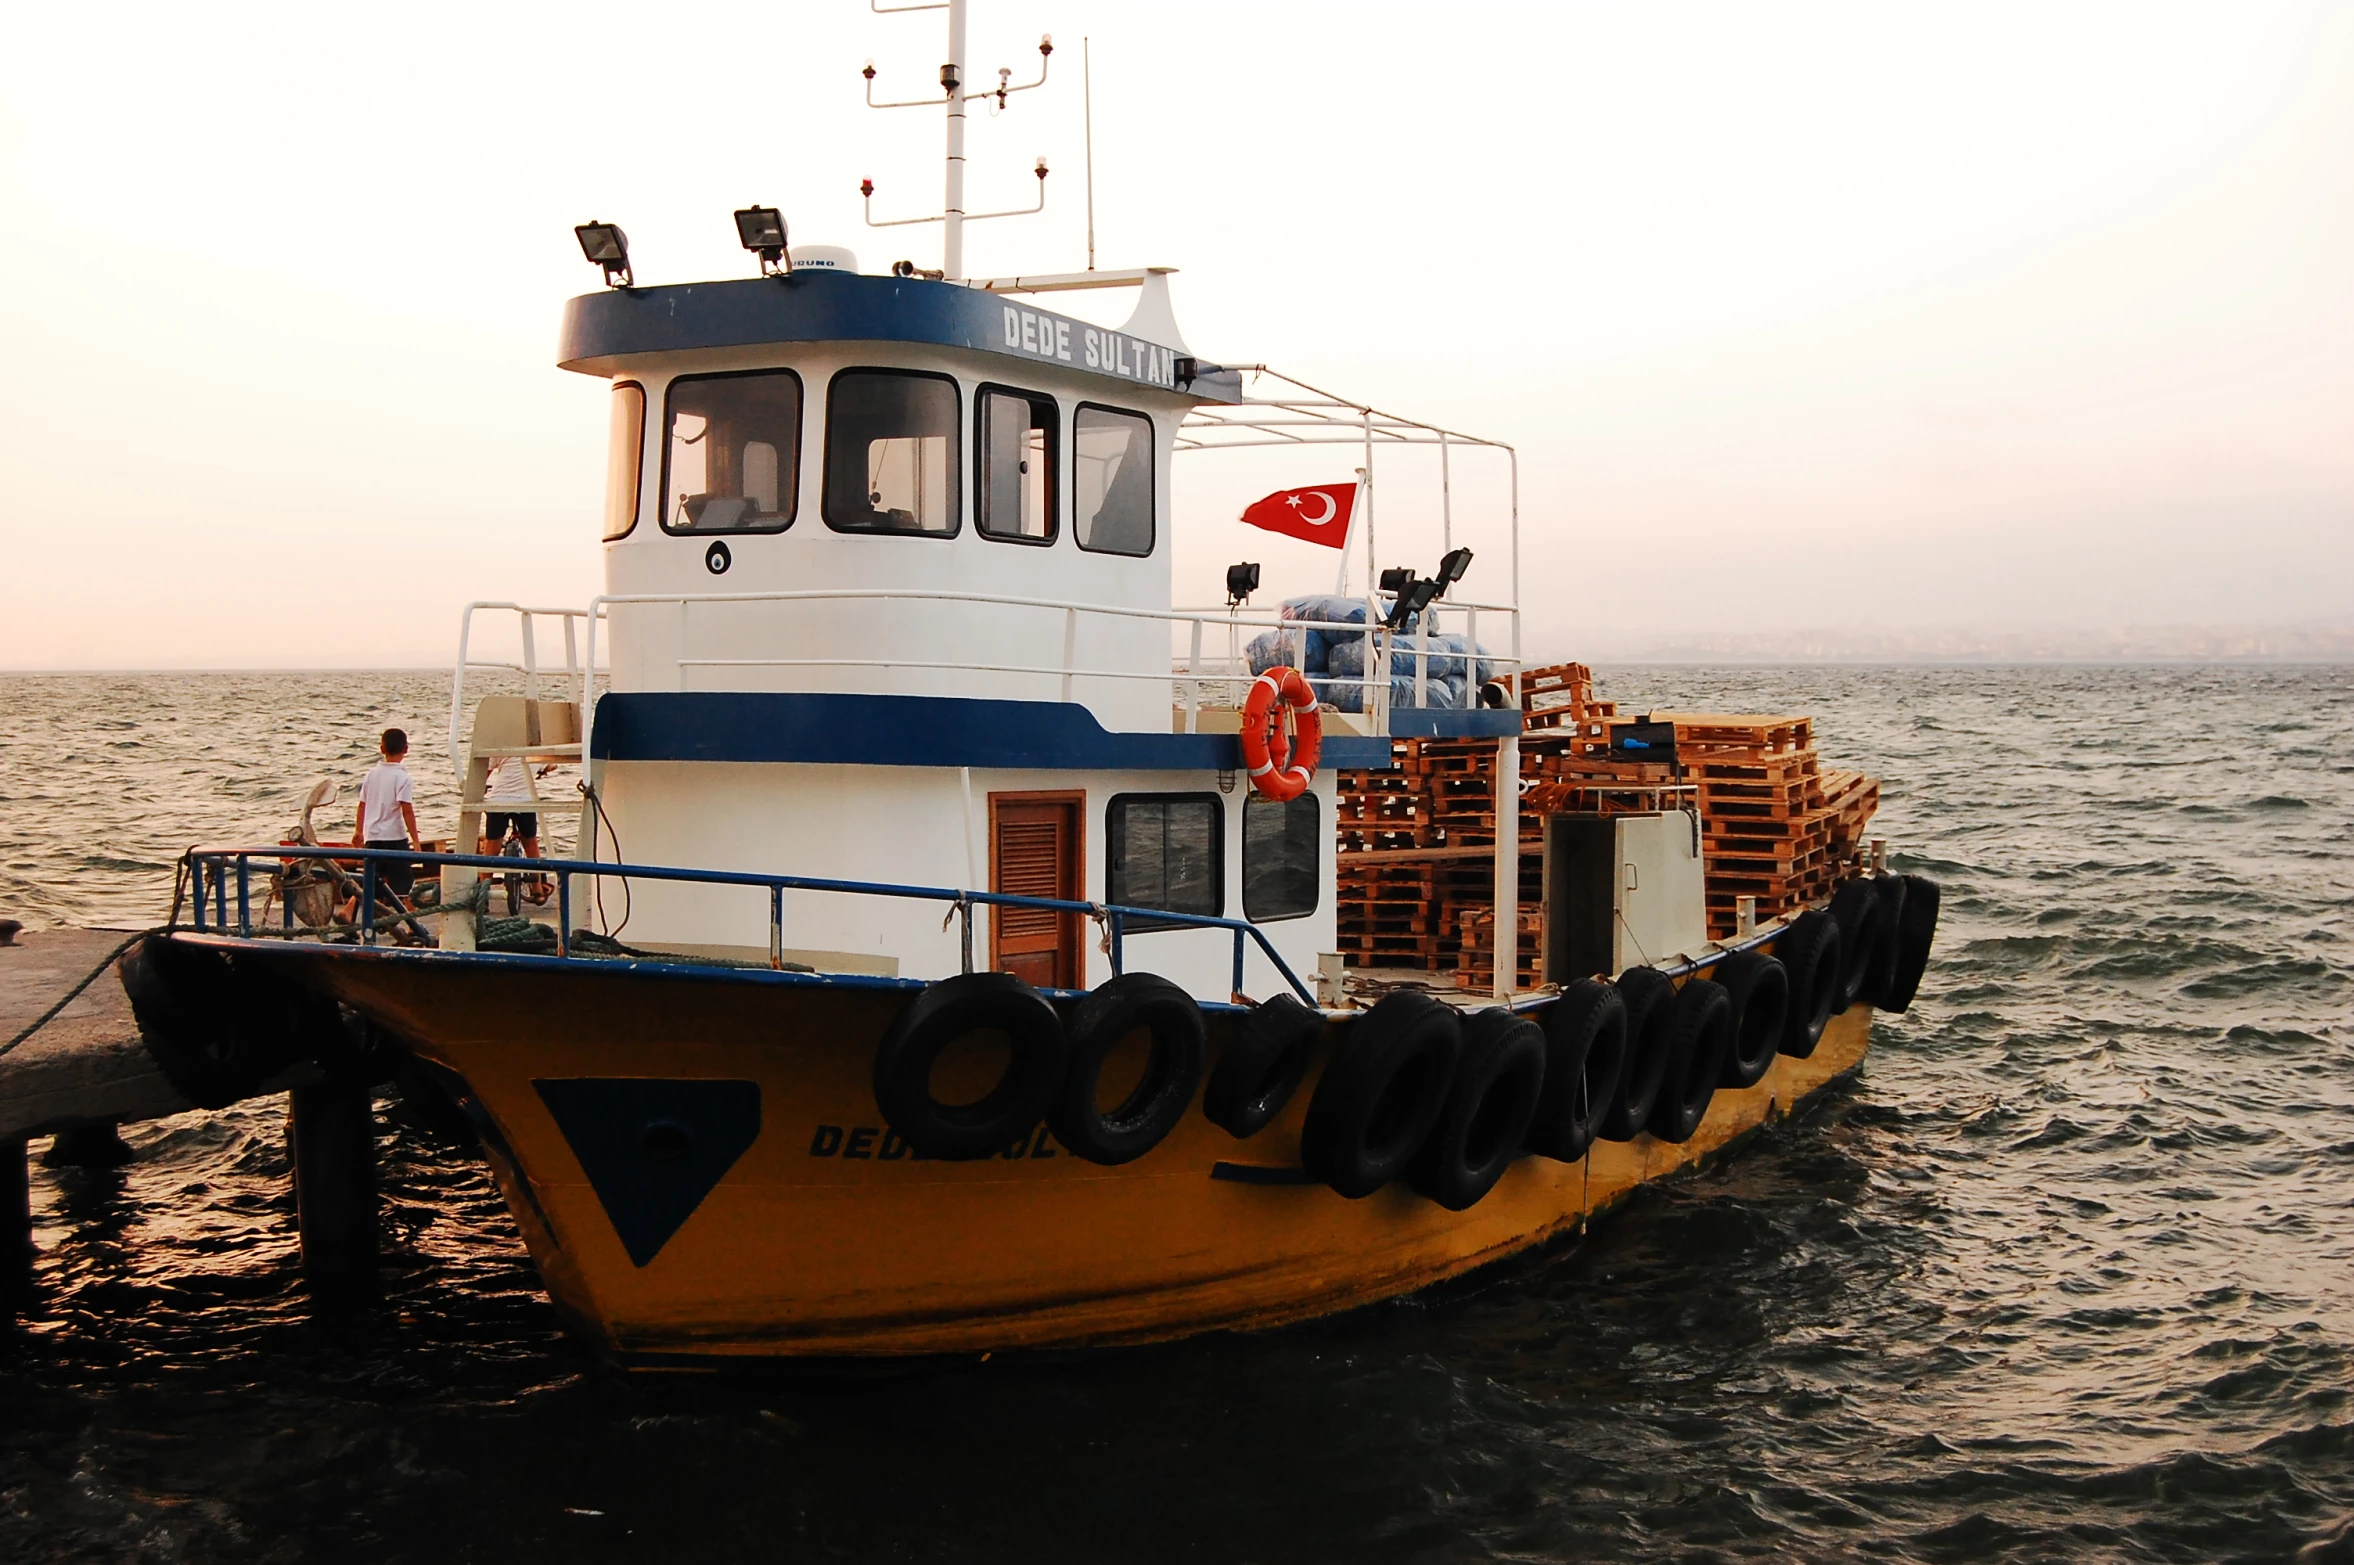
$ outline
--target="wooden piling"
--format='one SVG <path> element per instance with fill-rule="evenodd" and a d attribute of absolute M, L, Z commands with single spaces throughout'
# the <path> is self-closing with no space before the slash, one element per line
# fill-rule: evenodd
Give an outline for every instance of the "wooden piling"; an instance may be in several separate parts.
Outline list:
<path fill-rule="evenodd" d="M 0 1303 L 18 1300 L 30 1291 L 33 1255 L 29 1179 L 29 1148 L 25 1139 L 0 1140 Z"/>
<path fill-rule="evenodd" d="M 366 1087 L 330 1082 L 293 1087 L 289 1096 L 289 1137 L 297 1200 L 299 1232 L 305 1273 L 317 1284 L 347 1286 L 373 1281 L 377 1258 L 377 1197 L 372 1096 Z"/>

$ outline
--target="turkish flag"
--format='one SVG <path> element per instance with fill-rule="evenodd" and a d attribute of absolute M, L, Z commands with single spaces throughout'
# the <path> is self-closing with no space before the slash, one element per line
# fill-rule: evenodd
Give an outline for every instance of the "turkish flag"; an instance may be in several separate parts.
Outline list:
<path fill-rule="evenodd" d="M 1352 483 L 1314 485 L 1279 491 L 1247 506 L 1239 518 L 1245 524 L 1337 549 L 1345 546 L 1357 485 Z"/>

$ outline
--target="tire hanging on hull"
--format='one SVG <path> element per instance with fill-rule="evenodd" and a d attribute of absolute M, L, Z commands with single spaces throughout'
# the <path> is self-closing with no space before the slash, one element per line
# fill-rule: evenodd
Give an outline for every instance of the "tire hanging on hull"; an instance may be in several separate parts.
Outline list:
<path fill-rule="evenodd" d="M 1672 982 L 1654 969 L 1638 967 L 1621 974 L 1615 987 L 1625 1009 L 1627 1020 L 1626 1063 L 1618 1090 L 1596 1131 L 1600 1140 L 1630 1141 L 1645 1129 L 1671 1066 L 1671 1013 L 1674 991 Z"/>
<path fill-rule="evenodd" d="M 1939 920 L 1942 892 L 1937 882 L 1919 874 L 1900 877 L 1906 890 L 1896 925 L 1896 958 L 1889 986 L 1878 1003 L 1893 1013 L 1903 1013 L 1911 1005 L 1926 967 Z"/>
<path fill-rule="evenodd" d="M 1876 882 L 1859 876 L 1838 887 L 1827 911 L 1840 930 L 1841 956 L 1834 1014 L 1841 1014 L 1864 998 L 1887 929 Z"/>
<path fill-rule="evenodd" d="M 1617 989 L 1589 977 L 1570 985 L 1544 1014 L 1543 1026 L 1548 1044 L 1543 1093 L 1526 1141 L 1530 1151 L 1570 1163 L 1585 1156 L 1607 1111 L 1615 1103 L 1626 1067 L 1628 1042 L 1627 1013 Z"/>
<path fill-rule="evenodd" d="M 1203 1093 L 1203 1116 L 1238 1139 L 1247 1139 L 1273 1121 L 1290 1101 L 1310 1067 L 1325 1030 L 1324 1017 L 1289 994 L 1279 994 L 1255 1006 L 1241 1018 Z"/>
<path fill-rule="evenodd" d="M 1455 1010 L 1423 993 L 1403 990 L 1387 995 L 1352 1025 L 1327 1064 L 1310 1103 L 1301 1139 L 1302 1165 L 1341 1195 L 1353 1199 L 1369 1196 L 1405 1172 L 1444 1108 L 1461 1046 L 1460 1027 Z"/>
<path fill-rule="evenodd" d="M 1878 1008 L 1895 987 L 1895 976 L 1900 960 L 1899 937 L 1903 921 L 1903 909 L 1907 896 L 1907 885 L 1902 877 L 1883 875 L 1869 881 L 1875 895 L 1874 922 L 1878 933 L 1858 998 Z"/>
<path fill-rule="evenodd" d="M 1733 1037 L 1732 1002 L 1722 986 L 1707 979 L 1690 978 L 1677 990 L 1672 1001 L 1669 1055 L 1673 1065 L 1648 1121 L 1648 1129 L 1657 1139 L 1676 1144 L 1687 1142 L 1703 1122 L 1713 1096 L 1723 1076 Z"/>
<path fill-rule="evenodd" d="M 1081 1001 L 1070 1023 L 1068 1059 L 1048 1120 L 1056 1139 L 1077 1156 L 1113 1167 L 1137 1159 L 1159 1144 L 1183 1117 L 1203 1079 L 1205 1029 L 1198 1004 L 1178 985 L 1151 973 L 1131 972 L 1111 978 Z M 1106 1109 L 1098 1100 L 1104 1067 L 1125 1040 L 1140 1030 L 1150 1038 L 1143 1075 L 1116 1106 Z"/>
<path fill-rule="evenodd" d="M 1835 920 L 1819 910 L 1800 914 L 1774 941 L 1773 957 L 1786 968 L 1790 998 L 1780 1052 L 1798 1059 L 1810 1058 L 1838 1005 L 1841 967 L 1841 931 Z"/>
<path fill-rule="evenodd" d="M 1407 1172 L 1414 1189 L 1449 1211 L 1464 1211 L 1477 1204 L 1505 1174 L 1521 1147 L 1542 1098 L 1547 1062 L 1546 1036 L 1535 1023 L 1500 1007 L 1475 1013 L 1461 1024 L 1462 1046 L 1442 1112 Z"/>
<path fill-rule="evenodd" d="M 315 1058 L 332 1072 L 348 1071 L 357 1053 L 336 1002 L 283 978 L 248 959 L 175 941 L 164 935 L 148 935 L 125 952 L 115 964 L 148 1053 L 173 1089 L 199 1108 L 218 1109 L 258 1093 L 267 1079 L 303 1058 Z"/>
<path fill-rule="evenodd" d="M 874 1098 L 887 1124 L 919 1154 L 950 1161 L 992 1157 L 1046 1116 L 1065 1077 L 1068 1045 L 1060 1018 L 1046 1000 L 1021 979 L 998 971 L 959 974 L 929 986 L 894 1020 L 878 1048 L 873 1071 Z M 984 1031 L 1001 1031 L 1012 1044 L 1008 1065 L 992 1089 L 977 1101 L 961 1105 L 944 1104 L 932 1096 L 929 1079 L 942 1054 L 960 1039 Z"/>
<path fill-rule="evenodd" d="M 1725 990 L 1733 1011 L 1733 1038 L 1720 1084 L 1742 1090 L 1755 1085 L 1769 1070 L 1785 1036 L 1791 999 L 1788 970 L 1771 955 L 1749 950 L 1726 958 L 1712 970 L 1712 980 Z"/>

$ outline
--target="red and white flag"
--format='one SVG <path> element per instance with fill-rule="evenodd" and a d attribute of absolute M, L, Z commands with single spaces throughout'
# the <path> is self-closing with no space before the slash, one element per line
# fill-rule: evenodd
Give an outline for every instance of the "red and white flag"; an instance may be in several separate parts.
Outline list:
<path fill-rule="evenodd" d="M 1314 485 L 1279 491 L 1249 505 L 1240 513 L 1242 523 L 1336 549 L 1345 547 L 1357 487 L 1354 482 Z"/>

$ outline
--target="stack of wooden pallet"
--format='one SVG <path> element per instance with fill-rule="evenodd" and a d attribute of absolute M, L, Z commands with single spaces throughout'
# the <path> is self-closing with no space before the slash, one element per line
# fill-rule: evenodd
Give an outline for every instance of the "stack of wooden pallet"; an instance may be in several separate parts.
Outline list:
<path fill-rule="evenodd" d="M 1457 966 L 1462 940 L 1460 913 L 1467 908 L 1493 909 L 1495 824 L 1494 739 L 1421 739 L 1395 742 L 1393 770 L 1341 772 L 1339 780 L 1337 923 L 1340 948 L 1352 966 L 1413 968 L 1440 973 Z M 1541 900 L 1541 821 L 1530 816 L 1520 824 L 1522 901 L 1532 908 Z"/>
<path fill-rule="evenodd" d="M 1465 905 L 1458 910 L 1458 953 L 1454 968 L 1454 980 L 1457 986 L 1470 993 L 1487 993 L 1493 990 L 1495 971 L 1495 914 L 1493 905 Z M 1542 907 L 1523 900 L 1520 910 L 1516 955 L 1517 989 L 1532 989 L 1542 980 Z"/>
<path fill-rule="evenodd" d="M 1841 870 L 1855 857 L 1878 799 L 1878 782 L 1859 773 L 1824 771 L 1814 746 L 1811 721 L 1802 717 L 1659 712 L 1652 720 L 1674 723 L 1679 767 L 1696 785 L 1702 822 L 1710 937 L 1722 939 L 1735 931 L 1737 898 L 1754 895 L 1760 920 L 1803 907 L 1829 892 Z"/>
<path fill-rule="evenodd" d="M 1608 737 L 1616 706 L 1594 700 L 1591 674 L 1583 665 L 1565 664 L 1525 674 L 1519 821 L 1522 923 L 1518 964 L 1523 984 L 1535 982 L 1545 816 L 1566 812 L 1610 814 L 1696 808 L 1702 819 L 1709 933 L 1719 939 L 1734 932 L 1737 898 L 1754 895 L 1761 920 L 1824 897 L 1857 852 L 1879 797 L 1876 779 L 1821 768 L 1806 717 L 1659 712 L 1650 720 L 1675 724 L 1677 764 L 1611 758 Z M 1340 773 L 1337 918 L 1340 946 L 1352 966 L 1451 970 L 1466 987 L 1489 988 L 1493 971 L 1493 888 L 1495 740 L 1397 740 L 1394 769 Z"/>
<path fill-rule="evenodd" d="M 1521 690 L 1525 732 L 1533 733 L 1557 728 L 1575 730 L 1582 725 L 1608 719 L 1616 714 L 1616 703 L 1596 701 L 1591 668 L 1578 662 L 1527 669 L 1522 675 Z"/>

